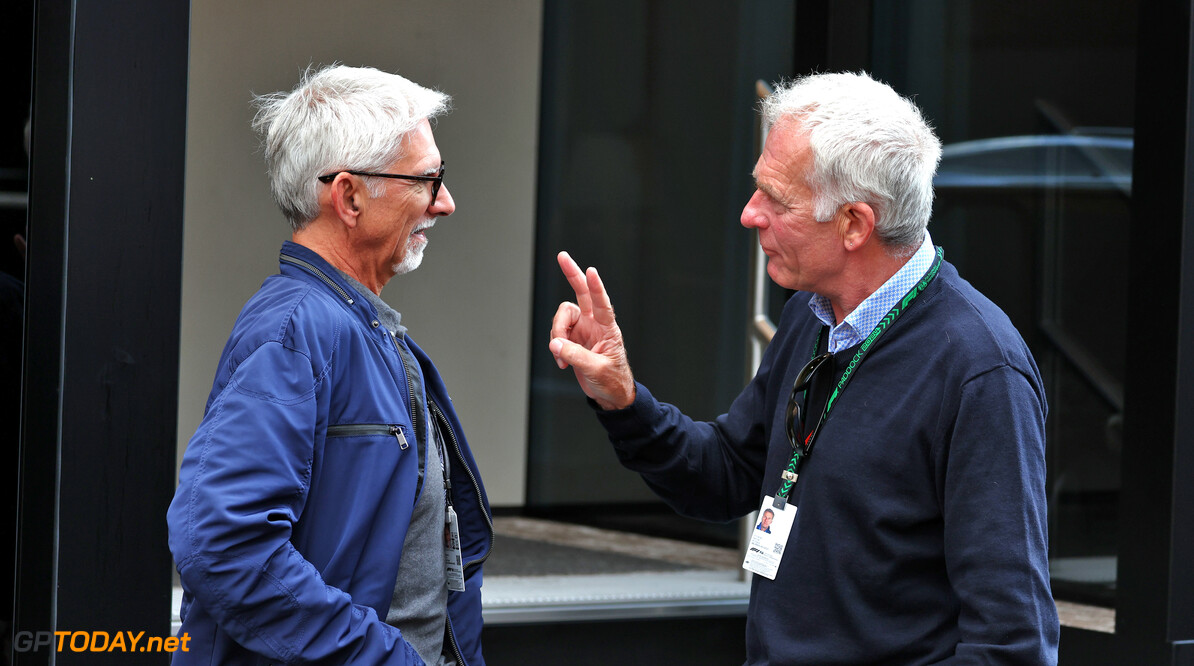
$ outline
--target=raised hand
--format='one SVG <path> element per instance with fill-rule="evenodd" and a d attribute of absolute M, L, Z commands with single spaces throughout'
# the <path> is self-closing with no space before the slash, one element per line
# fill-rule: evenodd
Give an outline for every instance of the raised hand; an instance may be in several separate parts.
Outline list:
<path fill-rule="evenodd" d="M 595 268 L 583 272 L 566 252 L 560 252 L 557 259 L 561 269 L 575 293 L 576 303 L 562 302 L 553 318 L 549 348 L 561 369 L 571 366 L 584 393 L 606 410 L 624 408 L 633 402 L 635 395 L 634 379 L 628 361 L 623 341 L 608 294 Z"/>

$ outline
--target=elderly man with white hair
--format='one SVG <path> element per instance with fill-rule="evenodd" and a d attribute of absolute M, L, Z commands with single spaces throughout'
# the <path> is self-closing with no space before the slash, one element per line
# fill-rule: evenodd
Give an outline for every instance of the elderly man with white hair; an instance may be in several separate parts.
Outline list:
<path fill-rule="evenodd" d="M 941 144 L 914 104 L 865 74 L 812 75 L 783 85 L 762 106 L 770 132 L 754 170 L 756 190 L 741 214 L 741 225 L 756 232 L 773 282 L 795 291 L 755 376 L 726 413 L 711 422 L 694 422 L 635 382 L 610 300 L 595 269 L 584 271 L 564 252 L 558 260 L 578 300 L 561 304 L 553 322 L 549 347 L 561 368 L 571 366 L 621 459 L 681 514 L 726 522 L 755 510 L 774 512 L 769 534 L 754 529 L 744 566 L 754 573 L 747 625 L 747 664 L 817 664 L 1056 663 L 1059 628 L 1048 575 L 1044 448 L 1046 400 L 1038 369 L 1022 338 L 1002 311 L 959 276 L 927 234 Z"/>
<path fill-rule="evenodd" d="M 481 665 L 480 569 L 493 543 L 491 514 L 480 477 L 444 383 L 428 356 L 408 337 L 400 315 L 378 296 L 389 279 L 415 269 L 422 259 L 429 228 L 455 209 L 430 121 L 448 108 L 448 96 L 376 69 L 335 66 L 306 73 L 295 90 L 260 97 L 254 126 L 262 134 L 272 193 L 294 232 L 280 251 L 280 273 L 269 277 L 242 309 L 221 357 L 203 420 L 185 451 L 178 490 L 168 512 L 170 544 L 185 592 L 180 615 L 188 649 L 174 653 L 175 664 L 353 663 Z"/>

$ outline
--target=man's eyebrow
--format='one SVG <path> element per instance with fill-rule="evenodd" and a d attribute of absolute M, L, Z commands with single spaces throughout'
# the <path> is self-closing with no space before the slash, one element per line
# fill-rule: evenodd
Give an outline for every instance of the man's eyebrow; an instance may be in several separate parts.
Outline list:
<path fill-rule="evenodd" d="M 783 199 L 773 187 L 760 181 L 756 178 L 754 181 L 755 188 L 777 203 L 784 203 Z"/>

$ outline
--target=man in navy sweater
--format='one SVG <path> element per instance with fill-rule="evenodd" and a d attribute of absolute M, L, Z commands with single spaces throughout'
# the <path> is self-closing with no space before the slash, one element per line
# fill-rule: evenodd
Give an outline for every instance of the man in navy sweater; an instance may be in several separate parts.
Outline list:
<path fill-rule="evenodd" d="M 695 422 L 656 398 L 633 377 L 611 303 L 595 268 L 583 272 L 565 252 L 558 261 L 577 297 L 561 305 L 554 319 L 549 347 L 561 368 L 571 366 L 622 460 L 681 514 L 716 521 L 728 521 L 757 509 L 775 514 L 770 536 L 756 531 L 745 566 L 754 572 L 746 641 L 748 664 L 977 663 L 1055 664 L 1059 626 L 1048 577 L 1044 449 L 1046 401 L 1039 372 L 1023 340 L 1002 311 L 957 275 L 927 234 L 940 143 L 914 104 L 864 74 L 821 74 L 782 85 L 762 106 L 769 134 L 753 174 L 757 189 L 741 214 L 741 225 L 756 230 L 774 282 L 796 291 L 755 376 L 724 415 L 711 422 Z"/>

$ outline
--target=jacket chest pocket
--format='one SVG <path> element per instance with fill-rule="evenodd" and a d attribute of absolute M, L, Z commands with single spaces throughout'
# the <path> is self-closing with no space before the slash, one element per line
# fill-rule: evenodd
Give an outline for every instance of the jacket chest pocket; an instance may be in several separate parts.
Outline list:
<path fill-rule="evenodd" d="M 398 425 L 375 424 L 342 424 L 328 427 L 326 433 L 327 439 L 339 438 L 386 436 L 393 437 L 401 450 L 406 450 L 410 445 L 404 426 Z"/>
<path fill-rule="evenodd" d="M 402 424 L 340 424 L 327 427 L 323 458 L 324 466 L 320 475 L 330 472 L 337 478 L 355 478 L 362 481 L 370 480 L 386 487 L 394 480 L 393 471 L 402 468 L 415 475 L 414 498 L 418 497 L 424 482 L 426 447 L 414 434 L 409 426 Z M 403 460 L 406 456 L 417 453 L 417 459 Z"/>

